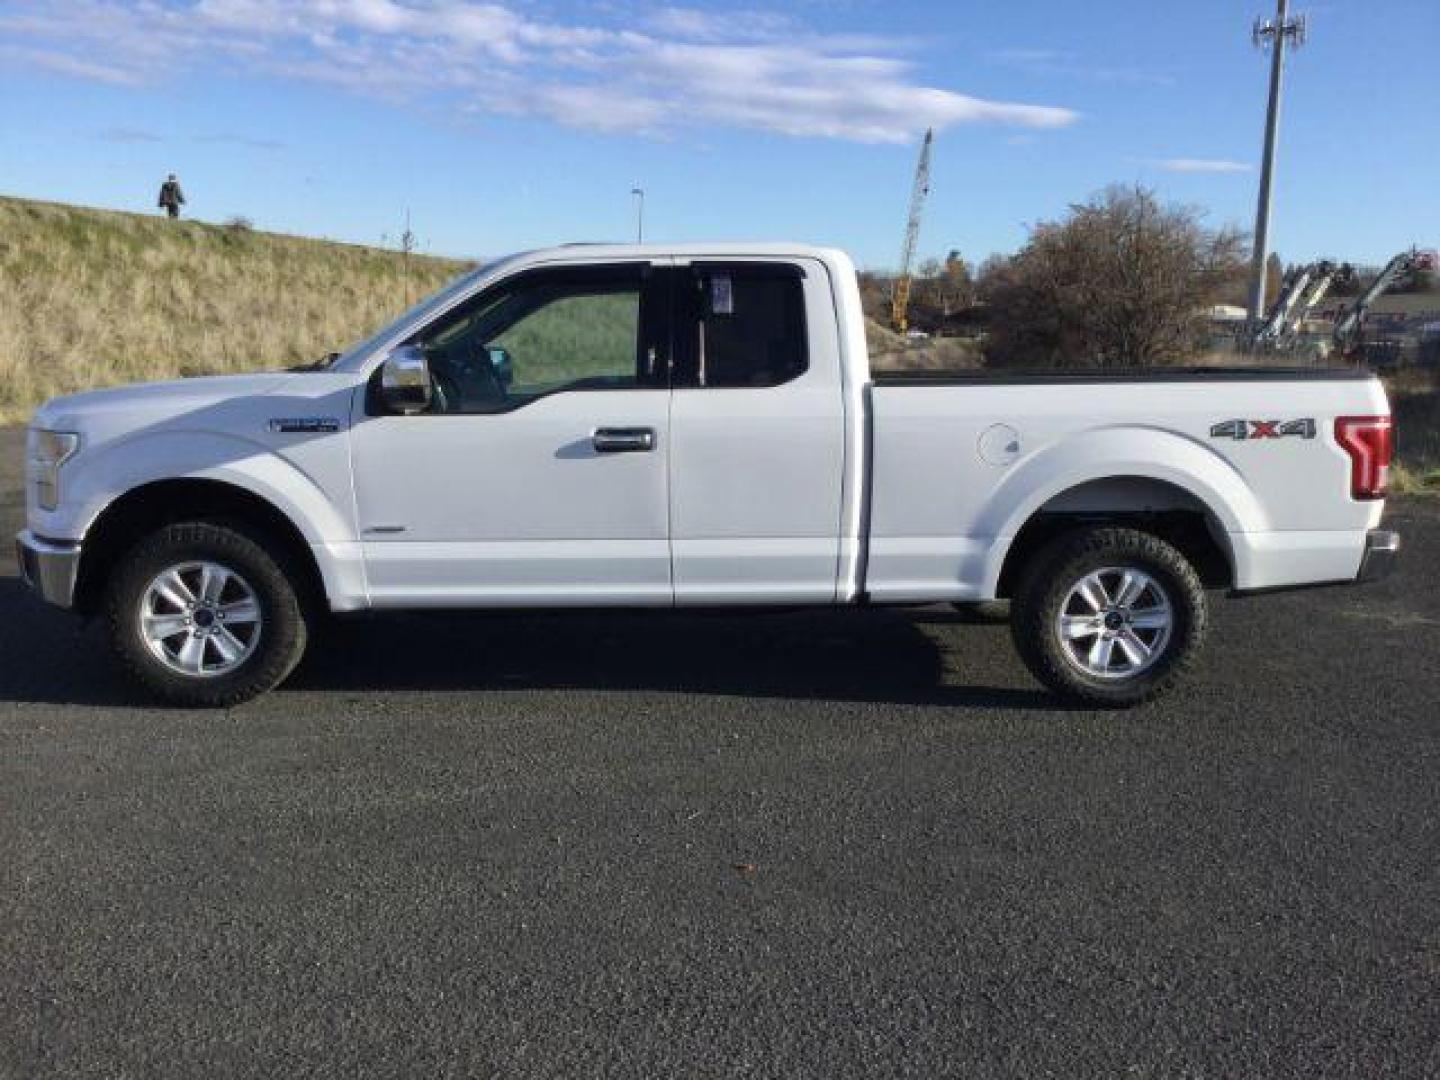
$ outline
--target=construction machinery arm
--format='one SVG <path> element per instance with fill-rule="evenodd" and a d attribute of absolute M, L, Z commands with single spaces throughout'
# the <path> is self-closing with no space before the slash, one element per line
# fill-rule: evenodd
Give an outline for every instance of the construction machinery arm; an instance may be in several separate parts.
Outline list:
<path fill-rule="evenodd" d="M 1306 266 L 1293 269 L 1287 274 L 1279 296 L 1252 337 L 1252 346 L 1259 348 L 1276 348 L 1290 344 L 1310 312 L 1337 282 L 1347 279 L 1353 273 L 1349 264 L 1337 264 L 1327 259 Z"/>
<path fill-rule="evenodd" d="M 1376 300 L 1396 285 L 1401 279 L 1418 270 L 1434 269 L 1436 262 L 1436 252 L 1411 249 L 1393 257 L 1372 283 L 1337 320 L 1332 334 L 1335 347 L 1344 354 L 1349 354 L 1358 343 L 1365 319 Z"/>
<path fill-rule="evenodd" d="M 895 330 L 902 333 L 908 329 L 908 308 L 912 282 L 911 275 L 925 199 L 929 191 L 931 150 L 933 139 L 933 129 L 927 129 L 922 144 L 911 194 L 898 274 L 894 283 L 892 297 L 892 324 Z"/>

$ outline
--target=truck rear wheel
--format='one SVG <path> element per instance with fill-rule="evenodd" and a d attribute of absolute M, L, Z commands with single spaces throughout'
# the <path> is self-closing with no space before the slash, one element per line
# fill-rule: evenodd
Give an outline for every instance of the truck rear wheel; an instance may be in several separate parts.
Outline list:
<path fill-rule="evenodd" d="M 303 655 L 308 632 L 302 606 L 284 568 L 253 538 L 239 529 L 213 522 L 173 524 L 140 541 L 123 556 L 107 584 L 106 609 L 112 647 L 127 672 L 153 695 L 170 704 L 195 707 L 234 706 L 272 689 L 289 675 Z"/>
<path fill-rule="evenodd" d="M 1130 528 L 1102 527 L 1066 533 L 1038 552 L 1024 573 L 1012 605 L 1012 634 L 1021 657 L 1039 680 L 1061 695 L 1098 706 L 1124 707 L 1152 699 L 1175 683 L 1192 664 L 1203 642 L 1208 617 L 1204 590 L 1196 571 L 1177 549 L 1154 535 Z"/>

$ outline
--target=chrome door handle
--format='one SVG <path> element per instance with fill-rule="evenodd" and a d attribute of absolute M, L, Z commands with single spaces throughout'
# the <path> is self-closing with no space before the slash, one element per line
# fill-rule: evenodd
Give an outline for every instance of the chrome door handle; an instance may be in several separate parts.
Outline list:
<path fill-rule="evenodd" d="M 592 438 L 593 447 L 596 453 L 628 453 L 653 451 L 656 443 L 655 432 L 653 428 L 600 428 L 595 431 Z"/>

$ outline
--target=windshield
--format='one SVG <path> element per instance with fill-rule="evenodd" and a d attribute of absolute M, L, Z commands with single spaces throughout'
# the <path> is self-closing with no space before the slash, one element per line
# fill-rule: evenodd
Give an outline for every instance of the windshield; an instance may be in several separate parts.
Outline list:
<path fill-rule="evenodd" d="M 339 354 L 329 366 L 333 368 L 341 368 L 354 359 L 366 355 L 388 338 L 395 335 L 405 326 L 417 321 L 424 321 L 433 313 L 443 308 L 459 295 L 468 290 L 479 277 L 494 267 L 491 263 L 467 272 L 382 327 L 370 336 Z"/>

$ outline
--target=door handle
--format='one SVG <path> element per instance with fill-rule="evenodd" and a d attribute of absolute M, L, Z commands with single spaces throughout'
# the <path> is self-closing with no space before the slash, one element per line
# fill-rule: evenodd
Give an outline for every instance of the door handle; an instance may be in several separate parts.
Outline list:
<path fill-rule="evenodd" d="M 595 451 L 602 454 L 617 453 L 650 452 L 654 450 L 656 441 L 654 428 L 600 428 L 593 433 L 592 442 Z"/>

